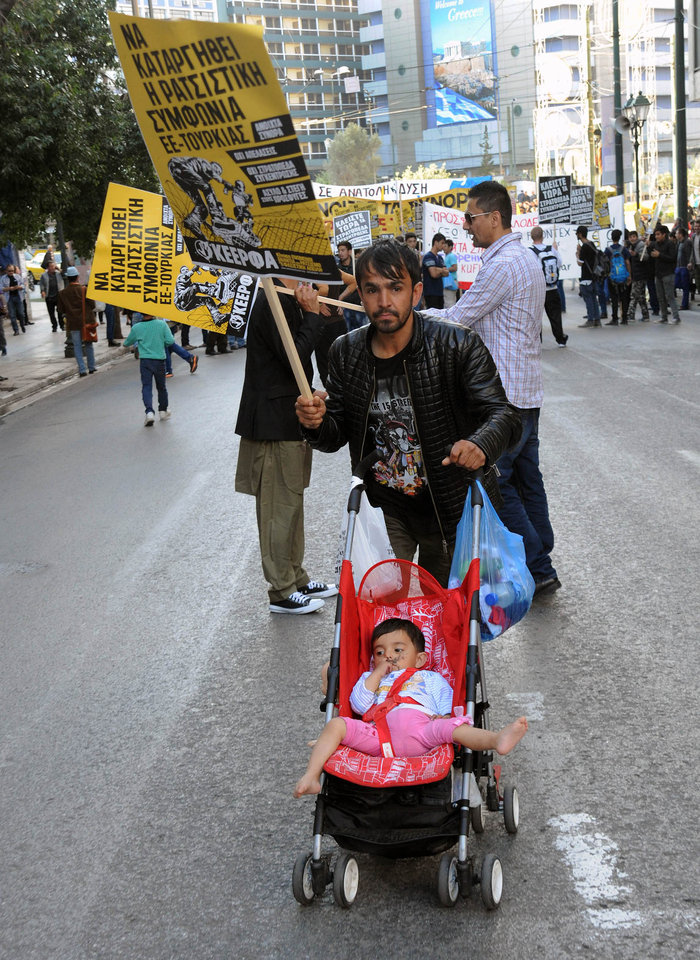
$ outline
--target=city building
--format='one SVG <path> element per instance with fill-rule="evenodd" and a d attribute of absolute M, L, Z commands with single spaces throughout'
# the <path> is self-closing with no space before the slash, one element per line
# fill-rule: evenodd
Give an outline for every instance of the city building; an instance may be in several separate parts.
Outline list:
<path fill-rule="evenodd" d="M 310 172 L 321 169 L 326 164 L 328 142 L 347 124 L 354 121 L 364 126 L 370 123 L 363 87 L 362 56 L 366 48 L 361 35 L 364 19 L 358 11 L 357 0 L 259 0 L 251 2 L 227 0 L 225 18 L 231 22 L 259 25 L 263 28 L 263 37 L 285 94 L 304 157 Z"/>
<path fill-rule="evenodd" d="M 225 20 L 225 0 L 116 0 L 116 11 L 123 14 L 147 17 L 158 19 L 174 19 L 178 18 L 195 19 L 215 22 L 221 20 Z"/>

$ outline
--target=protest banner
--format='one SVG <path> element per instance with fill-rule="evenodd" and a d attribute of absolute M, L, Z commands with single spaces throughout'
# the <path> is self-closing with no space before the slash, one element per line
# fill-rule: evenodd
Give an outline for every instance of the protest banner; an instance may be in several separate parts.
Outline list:
<path fill-rule="evenodd" d="M 249 274 L 194 267 L 168 202 L 164 196 L 113 183 L 108 188 L 88 286 L 88 296 L 123 309 L 155 315 L 171 321 L 239 336 L 244 335 L 257 288 L 257 278 Z"/>
<path fill-rule="evenodd" d="M 423 250 L 429 250 L 434 233 L 441 233 L 449 239 L 453 240 L 454 246 L 453 251 L 457 256 L 457 283 L 463 288 L 472 283 L 475 278 L 481 263 L 481 254 L 473 246 L 470 236 L 464 231 L 464 216 L 462 211 L 447 208 L 427 202 L 423 206 Z"/>
<path fill-rule="evenodd" d="M 339 281 L 340 277 L 281 87 L 257 26 L 131 17 L 110 12 L 110 24 L 134 110 L 147 147 L 194 264 L 208 269 L 241 270 L 261 278 L 301 394 L 312 396 L 271 277 L 287 277 L 320 283 Z"/>
<path fill-rule="evenodd" d="M 589 185 L 571 185 L 570 209 L 570 222 L 580 225 L 592 226 L 594 222 L 594 201 L 595 191 L 593 186 Z"/>
<path fill-rule="evenodd" d="M 538 214 L 540 223 L 571 223 L 570 211 L 571 177 L 567 176 L 547 176 L 538 178 Z"/>
<path fill-rule="evenodd" d="M 338 281 L 339 275 L 281 87 L 265 47 L 260 28 L 246 25 L 140 18 L 110 12 L 110 23 L 140 129 L 194 264 L 226 270 L 239 269 L 258 276 L 283 276 L 324 283 Z"/>
<path fill-rule="evenodd" d="M 341 242 L 345 241 L 351 244 L 353 251 L 371 246 L 372 242 L 371 217 L 368 210 L 345 213 L 333 218 L 334 239 L 336 246 Z"/>
<path fill-rule="evenodd" d="M 609 193 L 596 190 L 594 200 L 594 226 L 604 228 L 610 227 L 610 216 L 608 206 Z"/>

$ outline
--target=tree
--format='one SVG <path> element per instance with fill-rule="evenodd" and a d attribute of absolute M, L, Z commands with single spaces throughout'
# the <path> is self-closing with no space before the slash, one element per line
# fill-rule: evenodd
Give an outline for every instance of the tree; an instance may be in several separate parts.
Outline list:
<path fill-rule="evenodd" d="M 6 113 L 0 145 L 0 158 L 3 175 L 0 184 L 0 225 L 5 239 L 22 246 L 42 231 L 48 218 L 62 222 L 65 234 L 83 254 L 89 254 L 94 245 L 108 182 L 112 180 L 146 189 L 156 189 L 158 183 L 129 102 L 107 20 L 104 0 L 19 0 L 3 24 L 0 20 L 0 102 L 11 107 L 12 122 Z"/>
<path fill-rule="evenodd" d="M 446 169 L 444 162 L 439 166 L 434 162 L 427 166 L 420 164 L 414 171 L 411 165 L 407 166 L 402 173 L 396 172 L 395 179 L 406 180 L 425 180 L 451 178 L 450 172 Z"/>
<path fill-rule="evenodd" d="M 349 185 L 375 182 L 377 169 L 381 162 L 379 154 L 381 140 L 377 134 L 370 134 L 356 123 L 349 123 L 328 145 L 328 162 L 325 169 L 329 184 Z"/>
<path fill-rule="evenodd" d="M 479 145 L 482 149 L 482 155 L 480 167 L 477 171 L 479 175 L 486 176 L 493 175 L 495 171 L 494 159 L 492 154 L 488 131 L 488 127 L 485 125 L 482 139 L 479 141 Z"/>

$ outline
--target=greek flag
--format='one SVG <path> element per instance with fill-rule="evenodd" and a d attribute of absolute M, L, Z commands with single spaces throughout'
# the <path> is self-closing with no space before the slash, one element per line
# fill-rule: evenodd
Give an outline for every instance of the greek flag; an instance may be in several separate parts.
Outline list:
<path fill-rule="evenodd" d="M 437 125 L 441 125 L 494 119 L 494 115 L 485 109 L 478 103 L 467 98 L 446 87 L 438 87 L 435 91 L 435 104 Z"/>

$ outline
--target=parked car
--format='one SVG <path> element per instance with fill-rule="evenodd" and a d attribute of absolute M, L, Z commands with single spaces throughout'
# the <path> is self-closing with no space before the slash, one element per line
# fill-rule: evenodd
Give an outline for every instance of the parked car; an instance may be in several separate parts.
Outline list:
<path fill-rule="evenodd" d="M 43 259 L 46 253 L 46 248 L 36 251 L 31 259 L 26 259 L 26 267 L 28 275 L 29 290 L 33 290 L 35 285 L 39 280 L 44 271 L 42 264 Z M 55 251 L 54 259 L 58 268 L 60 269 L 61 263 L 61 254 Z"/>

